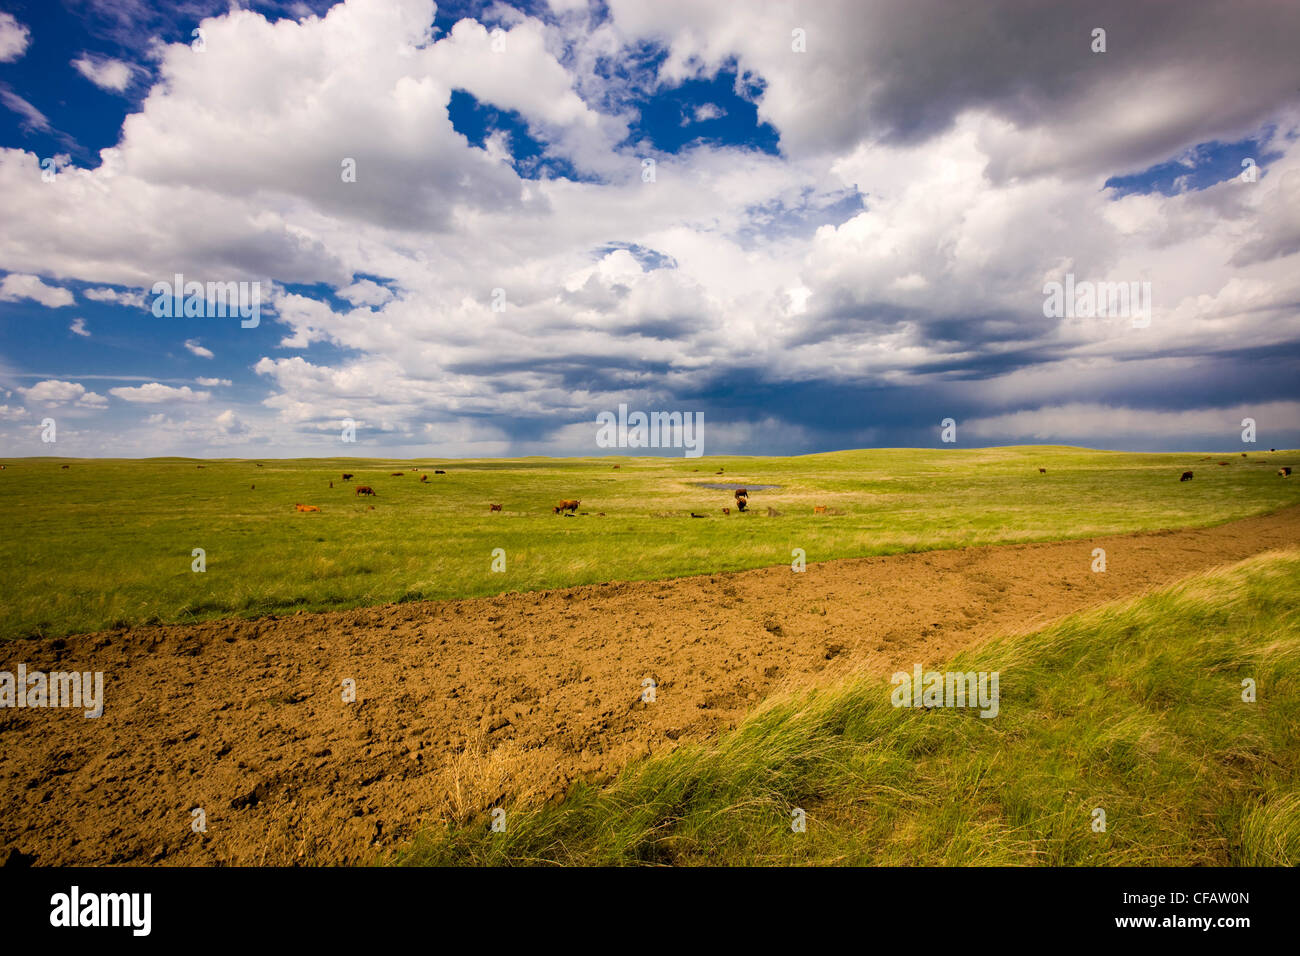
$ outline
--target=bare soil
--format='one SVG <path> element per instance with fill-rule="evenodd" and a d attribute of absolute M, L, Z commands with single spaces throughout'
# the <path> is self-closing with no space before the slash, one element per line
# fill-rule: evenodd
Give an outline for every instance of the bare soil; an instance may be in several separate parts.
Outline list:
<path fill-rule="evenodd" d="M 0 645 L 0 669 L 104 671 L 106 709 L 98 720 L 64 709 L 0 709 L 0 860 L 55 864 L 257 864 L 370 862 L 439 820 L 476 814 L 504 799 L 560 797 L 574 778 L 608 776 L 630 760 L 718 734 L 775 691 L 838 680 L 850 672 L 885 674 L 937 663 L 996 634 L 1027 631 L 1066 614 L 1173 582 L 1181 577 L 1270 549 L 1300 545 L 1300 507 L 1216 527 L 1073 541 L 931 552 L 810 564 L 802 574 L 786 566 L 738 573 L 573 588 L 459 601 L 411 603 L 337 612 L 134 628 Z M 1095 547 L 1106 549 L 1107 573 L 1090 571 Z M 343 679 L 356 680 L 356 702 L 343 702 Z M 195 807 L 206 813 L 206 833 L 191 829 Z M 641 700 L 647 677 L 655 682 L 655 702 Z"/>

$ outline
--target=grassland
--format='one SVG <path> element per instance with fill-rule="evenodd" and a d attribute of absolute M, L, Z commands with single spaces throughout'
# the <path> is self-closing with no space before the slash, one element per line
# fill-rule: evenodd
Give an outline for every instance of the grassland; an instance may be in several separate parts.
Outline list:
<path fill-rule="evenodd" d="M 643 580 L 789 563 L 793 547 L 805 549 L 808 561 L 995 543 L 1066 538 L 1218 523 L 1300 502 L 1300 480 L 1275 477 L 1278 465 L 1300 465 L 1296 452 L 1223 455 L 1113 453 L 1062 447 L 1034 446 L 975 450 L 870 450 L 787 458 L 621 458 L 454 461 L 298 460 L 132 460 L 8 459 L 0 478 L 0 579 L 5 608 L 0 637 L 53 636 L 127 624 L 328 609 L 406 600 L 452 598 L 618 580 Z M 731 493 L 697 487 L 709 481 L 781 485 L 781 489 L 753 494 L 753 513 L 722 517 Z M 356 498 L 339 477 L 345 470 L 379 491 L 376 499 Z M 560 498 L 581 498 L 586 517 L 560 518 L 550 508 Z M 195 547 L 206 551 L 206 572 L 190 570 Z M 505 573 L 490 570 L 496 547 L 506 552 Z M 320 514 L 297 514 L 296 502 L 320 505 Z M 1192 482 L 1177 481 L 1186 468 L 1197 473 Z M 813 505 L 826 505 L 831 514 L 813 516 Z M 414 475 L 420 468 L 430 473 L 425 486 Z M 502 503 L 502 514 L 489 514 L 488 503 Z"/>
<path fill-rule="evenodd" d="M 579 783 L 561 804 L 508 806 L 505 832 L 491 833 L 484 817 L 429 828 L 397 861 L 409 864 L 503 864 L 1296 865 L 1300 862 L 1300 550 L 1262 555 L 1144 598 L 1075 615 L 1032 635 L 998 641 L 950 662 L 951 670 L 1000 672 L 1001 710 L 991 721 L 971 710 L 894 708 L 888 681 L 863 678 L 832 689 L 769 700 L 735 729 L 710 745 L 693 745 L 629 766 L 609 784 Z M 792 832 L 793 809 L 807 812 L 807 832 Z M 1257 700 L 1243 701 L 1244 679 L 1255 680 Z M 1105 810 L 1105 832 L 1093 830 L 1096 808 Z"/>

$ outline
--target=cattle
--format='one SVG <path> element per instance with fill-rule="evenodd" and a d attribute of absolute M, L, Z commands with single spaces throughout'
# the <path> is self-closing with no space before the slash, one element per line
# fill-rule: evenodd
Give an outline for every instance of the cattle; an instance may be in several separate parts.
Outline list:
<path fill-rule="evenodd" d="M 622 466 L 617 464 L 613 466 L 612 465 L 613 470 L 619 470 Z"/>
<path fill-rule="evenodd" d="M 205 466 L 200 464 L 195 467 L 201 469 L 205 467 Z"/>
<path fill-rule="evenodd" d="M 363 495 L 368 496 L 375 496 L 378 494 L 369 486 L 357 486 L 355 490 L 354 494 L 359 496 Z"/>
<path fill-rule="evenodd" d="M 1243 452 L 1242 454 L 1241 452 L 1241 457 L 1247 457 L 1247 453 Z"/>
<path fill-rule="evenodd" d="M 1282 477 L 1289 477 L 1292 473 L 1292 468 L 1289 466 L 1284 466 L 1278 470 L 1278 475 Z"/>
<path fill-rule="evenodd" d="M 443 470 L 435 470 L 434 474 L 437 475 L 445 475 L 447 471 Z"/>
<path fill-rule="evenodd" d="M 730 508 L 724 507 L 721 510 L 724 515 L 730 515 Z"/>
<path fill-rule="evenodd" d="M 404 472 L 393 472 L 395 473 L 390 473 L 390 476 L 395 477 L 397 477 L 404 476 Z"/>
<path fill-rule="evenodd" d="M 320 507 L 312 505 L 295 504 L 295 509 L 299 512 L 320 512 Z"/>
<path fill-rule="evenodd" d="M 603 513 L 597 513 L 597 516 L 603 517 L 606 516 L 605 513 L 601 512 Z"/>
<path fill-rule="evenodd" d="M 1040 474 L 1046 474 L 1046 469 L 1040 467 L 1038 470 Z"/>
<path fill-rule="evenodd" d="M 1270 448 L 1270 452 L 1274 452 L 1277 450 L 1274 448 Z"/>
<path fill-rule="evenodd" d="M 1186 471 L 1181 474 L 1180 481 L 1184 481 L 1193 480 L 1193 471 Z"/>
<path fill-rule="evenodd" d="M 1225 461 L 1221 461 L 1217 463 L 1221 466 L 1226 466 L 1230 465 L 1230 462 Z"/>
<path fill-rule="evenodd" d="M 255 485 L 250 485 L 250 490 L 255 490 Z"/>
<path fill-rule="evenodd" d="M 746 497 L 738 497 L 736 500 L 737 509 L 741 512 L 745 512 L 748 504 L 748 501 Z"/>
<path fill-rule="evenodd" d="M 369 505 L 371 506 L 368 506 L 368 510 L 375 510 L 374 506 L 373 505 Z"/>
<path fill-rule="evenodd" d="M 689 517 L 696 518 L 703 518 L 707 516 L 691 512 Z"/>
<path fill-rule="evenodd" d="M 748 497 L 748 493 L 747 489 L 743 488 L 735 489 L 734 496 L 737 499 L 746 498 Z"/>
<path fill-rule="evenodd" d="M 255 463 L 255 466 L 261 468 L 259 467 L 263 467 L 264 466 L 260 463 Z"/>
<path fill-rule="evenodd" d="M 814 506 L 814 514 L 825 514 L 827 510 L 826 506 L 822 505 Z"/>
<path fill-rule="evenodd" d="M 342 481 L 350 481 L 354 477 L 353 474 L 347 473 L 342 473 Z"/>
<path fill-rule="evenodd" d="M 0 464 L 0 470 L 5 470 L 6 466 L 4 464 Z"/>
<path fill-rule="evenodd" d="M 62 466 L 61 464 L 61 469 L 65 470 L 70 468 L 71 467 L 67 464 L 63 464 Z"/>
<path fill-rule="evenodd" d="M 489 504 L 490 512 L 502 512 L 502 504 Z"/>
<path fill-rule="evenodd" d="M 334 487 L 333 484 L 332 479 L 329 483 L 329 487 L 332 489 Z"/>
<path fill-rule="evenodd" d="M 426 474 L 421 474 L 420 479 L 419 478 L 420 483 L 427 483 L 428 477 Z"/>
<path fill-rule="evenodd" d="M 576 512 L 580 504 L 580 500 L 571 500 L 567 499 L 562 501 L 553 509 L 555 514 L 559 514 L 565 511 L 572 513 Z"/>

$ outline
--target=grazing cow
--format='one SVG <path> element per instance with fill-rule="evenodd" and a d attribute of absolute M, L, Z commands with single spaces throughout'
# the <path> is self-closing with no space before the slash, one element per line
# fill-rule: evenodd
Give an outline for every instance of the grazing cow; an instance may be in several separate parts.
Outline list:
<path fill-rule="evenodd" d="M 427 474 L 421 474 L 420 479 L 419 478 L 420 483 L 427 483 L 428 478 Z"/>
<path fill-rule="evenodd" d="M 706 515 L 699 514 L 692 512 L 691 511 L 690 516 L 693 518 L 704 518 L 705 516 Z"/>
<path fill-rule="evenodd" d="M 334 487 L 333 484 L 332 479 L 329 483 L 329 487 L 332 489 Z"/>
<path fill-rule="evenodd" d="M 255 485 L 250 485 L 250 490 L 255 490 Z"/>
<path fill-rule="evenodd" d="M 723 514 L 726 515 L 730 515 L 730 508 L 725 507 L 721 509 Z"/>
<path fill-rule="evenodd" d="M 1270 448 L 1270 452 L 1274 452 L 1277 450 L 1274 448 Z M 0 467 L 2 467 L 1 465 Z"/>
<path fill-rule="evenodd" d="M 748 504 L 748 501 L 746 497 L 738 497 L 736 500 L 736 504 L 740 512 L 745 512 Z"/>
<path fill-rule="evenodd" d="M 1247 457 L 1247 453 L 1243 453 L 1245 452 L 1241 453 L 1241 457 Z"/>
<path fill-rule="evenodd" d="M 1181 474 L 1180 481 L 1184 481 L 1193 480 L 1193 471 L 1186 471 Z"/>
<path fill-rule="evenodd" d="M 597 516 L 601 516 L 602 517 L 606 516 L 605 513 L 601 512 L 603 513 L 597 513 Z"/>
<path fill-rule="evenodd" d="M 395 473 L 390 473 L 390 476 L 397 477 L 403 476 L 405 472 L 393 472 Z"/>
<path fill-rule="evenodd" d="M 443 470 L 435 470 L 434 474 L 437 475 L 445 475 L 447 471 Z"/>
<path fill-rule="evenodd" d="M 746 488 L 742 488 L 735 490 L 734 497 L 738 499 L 748 497 L 748 492 Z"/>
<path fill-rule="evenodd" d="M 502 504 L 490 504 L 490 512 L 502 512 Z"/>
<path fill-rule="evenodd" d="M 1040 474 L 1046 474 L 1046 469 L 1040 467 L 1038 470 Z"/>
<path fill-rule="evenodd" d="M 342 481 L 350 481 L 354 476 L 350 473 L 342 473 Z"/>
<path fill-rule="evenodd" d="M 1292 468 L 1289 466 L 1284 466 L 1278 470 L 1278 475 L 1282 477 L 1289 477 L 1292 473 Z"/>
<path fill-rule="evenodd" d="M 205 466 L 200 464 L 195 467 L 201 469 L 205 467 Z"/>
<path fill-rule="evenodd" d="M 259 467 L 263 467 L 264 466 L 260 463 L 255 463 L 255 466 L 261 468 Z"/>
<path fill-rule="evenodd" d="M 1217 463 L 1221 466 L 1226 466 L 1230 465 L 1230 462 L 1225 461 L 1221 461 Z"/>
<path fill-rule="evenodd" d="M 357 486 L 354 493 L 355 495 L 359 496 L 363 495 L 368 496 L 376 496 L 374 489 L 369 486 Z"/>
<path fill-rule="evenodd" d="M 320 512 L 320 507 L 312 505 L 295 504 L 295 507 L 298 512 Z"/>
<path fill-rule="evenodd" d="M 67 464 L 63 464 L 62 466 L 61 464 L 61 469 L 68 469 L 71 467 Z"/>
<path fill-rule="evenodd" d="M 613 470 L 619 470 L 622 466 L 617 464 L 613 466 L 612 465 Z"/>
<path fill-rule="evenodd" d="M 368 508 L 368 510 L 375 510 L 373 505 L 369 505 Z"/>
<path fill-rule="evenodd" d="M 580 500 L 571 500 L 567 499 L 561 501 L 554 509 L 554 514 L 559 514 L 564 511 L 572 513 L 576 512 L 580 504 Z"/>
<path fill-rule="evenodd" d="M 814 514 L 825 514 L 827 510 L 826 506 L 820 505 L 814 507 Z"/>

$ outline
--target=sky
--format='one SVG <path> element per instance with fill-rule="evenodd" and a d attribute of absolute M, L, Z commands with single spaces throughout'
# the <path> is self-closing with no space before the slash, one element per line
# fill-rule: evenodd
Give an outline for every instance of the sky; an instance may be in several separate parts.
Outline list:
<path fill-rule="evenodd" d="M 1041 443 L 1156 451 L 1300 447 L 1300 3 L 867 0 L 532 0 L 519 4 L 401 0 L 230 3 L 205 0 L 0 0 L 0 456 L 449 457 L 684 453 L 599 445 L 598 415 L 620 409 L 698 415 L 704 454 L 800 454 L 860 447 L 963 447 Z M 1118 315 L 1051 307 L 1051 288 L 1135 290 Z M 255 321 L 219 308 L 210 282 L 259 295 Z M 179 275 L 205 289 L 172 312 L 171 283 Z M 1254 420 L 1256 445 L 1242 444 L 1243 419 Z"/>

